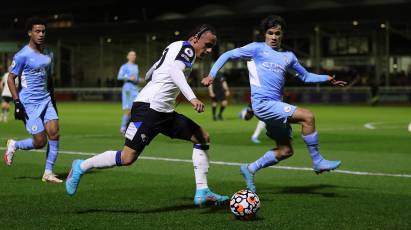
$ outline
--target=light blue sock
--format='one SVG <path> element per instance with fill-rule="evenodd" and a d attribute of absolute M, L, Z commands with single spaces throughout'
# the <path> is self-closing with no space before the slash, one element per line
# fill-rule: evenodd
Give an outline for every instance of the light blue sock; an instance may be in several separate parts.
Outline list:
<path fill-rule="evenodd" d="M 313 163 L 315 164 L 321 161 L 323 158 L 319 151 L 318 140 L 318 134 L 316 131 L 314 133 L 304 136 L 303 134 L 302 137 L 304 141 L 307 146 L 309 152 L 311 156 Z"/>
<path fill-rule="evenodd" d="M 125 114 L 124 113 L 122 117 L 121 128 L 124 128 L 125 129 L 130 119 L 131 118 L 127 115 Z"/>
<path fill-rule="evenodd" d="M 59 141 L 57 140 L 49 140 L 48 143 L 49 147 L 48 148 L 48 153 L 46 162 L 46 166 L 45 169 L 48 170 L 52 171 L 53 169 L 54 163 L 56 162 L 58 154 L 59 146 Z"/>
<path fill-rule="evenodd" d="M 251 173 L 255 174 L 256 172 L 262 168 L 268 167 L 276 164 L 278 161 L 273 150 L 270 150 L 267 152 L 260 158 L 254 162 L 250 164 L 249 163 L 248 169 L 249 169 Z"/>
<path fill-rule="evenodd" d="M 27 138 L 29 139 L 19 140 L 21 141 L 16 141 L 15 146 L 16 150 L 18 149 L 23 150 L 27 150 L 34 149 L 33 140 L 32 138 Z"/>

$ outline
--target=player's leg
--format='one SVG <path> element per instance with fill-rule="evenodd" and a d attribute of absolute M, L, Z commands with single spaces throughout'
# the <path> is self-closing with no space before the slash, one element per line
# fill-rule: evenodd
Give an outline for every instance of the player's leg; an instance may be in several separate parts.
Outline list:
<path fill-rule="evenodd" d="M 255 130 L 251 138 L 251 141 L 256 144 L 259 144 L 260 143 L 259 136 L 264 129 L 266 128 L 266 124 L 262 121 L 260 120 L 259 119 Z"/>
<path fill-rule="evenodd" d="M 223 113 L 228 103 L 229 102 L 225 99 L 224 98 L 221 102 L 220 108 L 219 112 L 218 117 L 219 120 L 223 120 Z"/>
<path fill-rule="evenodd" d="M 5 100 L 7 99 L 3 97 L 2 103 L 1 108 L 2 106 L 2 113 L 0 119 L 0 121 L 7 122 L 8 118 L 8 114 L 9 108 L 10 106 L 9 101 Z"/>
<path fill-rule="evenodd" d="M 117 166 L 127 166 L 135 162 L 142 151 L 159 132 L 158 128 L 154 126 L 155 122 L 154 121 L 155 117 L 150 114 L 147 114 L 149 109 L 149 104 L 143 103 L 134 103 L 131 114 L 131 121 L 126 131 L 125 136 L 126 137 L 125 144 L 122 151 L 116 151 L 110 150 L 94 156 L 85 160 L 78 159 L 73 161 L 71 169 L 66 181 L 66 190 L 69 195 L 73 195 L 75 194 L 82 175 L 87 172 L 93 169 L 100 169 L 109 168 Z M 142 138 L 143 135 L 146 138 Z"/>
<path fill-rule="evenodd" d="M 131 110 L 134 98 L 133 99 L 131 90 L 127 89 L 128 88 L 123 88 L 122 93 L 122 103 L 123 115 L 122 115 L 120 131 L 123 135 L 124 134 L 128 124 L 130 120 L 131 114 Z"/>
<path fill-rule="evenodd" d="M 46 122 L 45 126 L 48 139 L 47 157 L 45 165 L 45 170 L 42 179 L 43 182 L 62 183 L 60 182 L 64 182 L 56 176 L 53 172 L 53 169 L 58 156 L 59 148 L 59 124 L 58 119 L 53 119 L 55 120 L 50 120 Z"/>
<path fill-rule="evenodd" d="M 14 154 L 16 150 L 24 150 L 39 149 L 44 147 L 47 143 L 47 138 L 45 130 L 41 116 L 44 111 L 45 105 L 41 105 L 36 105 L 32 106 L 26 105 L 26 112 L 29 118 L 29 119 L 25 121 L 26 131 L 32 135 L 32 137 L 25 139 L 21 140 L 17 140 L 9 139 L 7 142 L 6 150 L 4 156 L 4 161 L 9 167 L 12 163 Z"/>
<path fill-rule="evenodd" d="M 267 136 L 276 141 L 277 148 L 268 150 L 264 155 L 255 161 L 250 164 L 245 164 L 240 167 L 240 171 L 246 181 L 247 187 L 249 190 L 256 192 L 256 188 L 254 182 L 254 176 L 260 169 L 272 166 L 289 157 L 293 155 L 292 140 L 292 130 L 290 125 L 274 119 L 266 120 L 267 128 Z"/>
<path fill-rule="evenodd" d="M 162 130 L 162 133 L 170 137 L 190 141 L 193 143 L 192 158 L 193 162 L 196 187 L 196 191 L 194 199 L 194 204 L 200 206 L 208 204 L 219 205 L 223 204 L 228 201 L 229 198 L 212 192 L 208 186 L 207 176 L 209 167 L 209 161 L 208 154 L 210 138 L 208 133 L 196 123 L 187 117 L 181 114 L 175 113 L 171 125 Z"/>
<path fill-rule="evenodd" d="M 212 114 L 214 122 L 216 119 L 217 121 L 217 114 L 216 116 L 217 106 L 217 100 L 216 102 L 215 98 L 216 97 L 212 98 L 212 104 L 211 102 L 212 110 Z"/>
<path fill-rule="evenodd" d="M 310 110 L 301 108 L 297 108 L 289 120 L 290 122 L 294 123 L 298 123 L 302 125 L 302 137 L 307 147 L 312 159 L 314 171 L 318 174 L 323 172 L 333 170 L 339 167 L 342 161 L 329 161 L 324 159 L 320 153 L 319 148 L 318 134 L 315 127 L 315 119 L 314 115 Z"/>

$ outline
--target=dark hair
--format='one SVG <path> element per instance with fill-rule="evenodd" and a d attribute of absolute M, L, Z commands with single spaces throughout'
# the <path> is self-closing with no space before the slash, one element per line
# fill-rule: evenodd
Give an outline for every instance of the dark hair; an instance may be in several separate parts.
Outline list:
<path fill-rule="evenodd" d="M 261 28 L 263 33 L 265 34 L 268 29 L 273 28 L 271 27 L 281 26 L 282 30 L 285 30 L 285 21 L 281 16 L 275 15 L 271 15 L 265 18 L 261 21 Z"/>
<path fill-rule="evenodd" d="M 34 25 L 42 25 L 46 26 L 46 21 L 43 19 L 39 17 L 32 17 L 28 19 L 27 18 L 26 25 L 26 31 L 30 31 Z"/>
<path fill-rule="evenodd" d="M 212 33 L 214 35 L 216 35 L 216 30 L 211 26 L 207 24 L 200 24 L 202 25 L 198 25 L 189 35 L 189 38 L 194 37 L 200 38 L 202 34 L 203 34 L 208 31 Z"/>

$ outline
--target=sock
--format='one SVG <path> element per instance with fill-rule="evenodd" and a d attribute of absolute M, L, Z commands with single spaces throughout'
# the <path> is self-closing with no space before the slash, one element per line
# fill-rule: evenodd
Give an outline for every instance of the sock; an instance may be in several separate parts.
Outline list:
<path fill-rule="evenodd" d="M 315 164 L 321 161 L 323 158 L 319 151 L 318 140 L 318 135 L 316 131 L 314 133 L 304 136 L 303 134 L 302 137 L 304 141 L 307 146 L 309 152 L 311 156 L 313 163 Z"/>
<path fill-rule="evenodd" d="M 93 168 L 108 168 L 116 166 L 120 166 L 122 165 L 121 160 L 121 151 L 107 151 L 102 153 L 85 160 L 80 164 L 80 168 L 85 172 Z"/>
<path fill-rule="evenodd" d="M 265 122 L 262 121 L 258 121 L 255 131 L 252 136 L 253 139 L 257 139 L 262 131 L 263 130 L 264 130 L 266 126 Z"/>
<path fill-rule="evenodd" d="M 251 173 L 255 174 L 256 172 L 262 168 L 265 168 L 276 164 L 279 161 L 276 159 L 275 152 L 272 150 L 270 150 L 267 152 L 260 158 L 254 162 L 250 164 L 249 163 L 248 169 L 249 169 Z"/>
<path fill-rule="evenodd" d="M 56 162 L 58 154 L 59 146 L 59 140 L 49 140 L 48 143 L 48 150 L 46 164 L 45 169 L 46 171 L 44 172 L 48 172 L 48 171 L 52 172 L 55 161 Z"/>
<path fill-rule="evenodd" d="M 192 159 L 193 161 L 194 171 L 196 184 L 196 188 L 197 190 L 201 189 L 205 189 L 208 188 L 207 180 L 208 168 L 209 168 L 208 153 L 209 145 L 194 144 L 193 149 Z"/>
<path fill-rule="evenodd" d="M 124 114 L 123 115 L 122 117 L 121 128 L 124 128 L 124 130 L 127 126 L 129 122 L 130 118 L 128 115 Z"/>
<path fill-rule="evenodd" d="M 225 108 L 225 106 L 220 106 L 219 116 L 221 117 L 223 112 Z"/>
<path fill-rule="evenodd" d="M 212 110 L 213 118 L 217 117 L 216 116 L 216 106 L 212 106 Z"/>
<path fill-rule="evenodd" d="M 27 150 L 34 149 L 33 140 L 32 138 L 28 138 L 28 139 L 17 141 L 16 140 L 15 146 L 16 150 L 19 149 L 23 150 Z"/>

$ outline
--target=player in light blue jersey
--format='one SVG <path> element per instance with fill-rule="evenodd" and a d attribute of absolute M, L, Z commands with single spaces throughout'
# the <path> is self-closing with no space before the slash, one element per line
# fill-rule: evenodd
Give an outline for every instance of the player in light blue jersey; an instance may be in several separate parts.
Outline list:
<path fill-rule="evenodd" d="M 283 90 L 285 82 L 285 77 L 287 72 L 293 73 L 302 81 L 308 83 L 315 83 L 328 82 L 336 86 L 344 86 L 346 82 L 334 80 L 336 78 L 326 75 L 319 75 L 307 72 L 299 62 L 293 52 L 287 51 L 281 49 L 281 42 L 283 35 L 285 21 L 280 16 L 269 16 L 262 21 L 262 28 L 265 35 L 265 42 L 257 42 L 251 43 L 243 47 L 231 50 L 221 55 L 212 68 L 208 77 L 203 79 L 202 83 L 207 86 L 212 82 L 218 71 L 229 59 L 244 59 L 248 61 L 247 63 L 251 90 L 252 108 L 255 114 L 258 118 L 266 123 L 267 135 L 271 138 L 276 141 L 277 147 L 268 151 L 258 160 L 250 164 L 241 166 L 241 173 L 246 180 L 248 189 L 256 191 L 254 183 L 254 175 L 259 169 L 274 165 L 280 161 L 290 157 L 293 153 L 292 142 L 292 131 L 290 123 L 297 123 L 302 125 L 302 137 L 307 146 L 312 159 L 314 172 L 319 173 L 336 169 L 342 163 L 339 161 L 329 161 L 323 158 L 319 151 L 318 142 L 318 135 L 315 126 L 314 114 L 309 110 L 282 102 Z"/>
<path fill-rule="evenodd" d="M 53 167 L 58 155 L 59 143 L 59 126 L 57 113 L 55 103 L 51 75 L 52 55 L 44 48 L 44 44 L 46 31 L 46 24 L 44 20 L 40 18 L 30 18 L 27 22 L 27 29 L 30 39 L 29 44 L 25 46 L 15 55 L 10 68 L 10 73 L 8 77 L 8 84 L 15 106 L 15 118 L 21 120 L 25 123 L 26 129 L 32 136 L 32 138 L 17 141 L 10 139 L 7 142 L 7 147 L 4 156 L 5 163 L 9 166 L 12 164 L 14 154 L 16 150 L 22 150 L 39 149 L 44 147 L 48 143 L 46 167 L 41 181 L 48 182 L 59 183 L 63 182 L 53 173 Z M 18 77 L 20 82 L 19 89 L 15 86 L 15 77 Z"/>
<path fill-rule="evenodd" d="M 118 76 L 118 80 L 124 81 L 122 92 L 122 108 L 124 112 L 122 119 L 120 130 L 121 133 L 124 134 L 130 119 L 130 113 L 134 99 L 138 96 L 138 85 L 142 80 L 138 76 L 139 73 L 137 64 L 135 64 L 136 58 L 136 52 L 132 50 L 128 52 L 127 57 L 128 62 L 122 65 L 119 71 Z"/>

